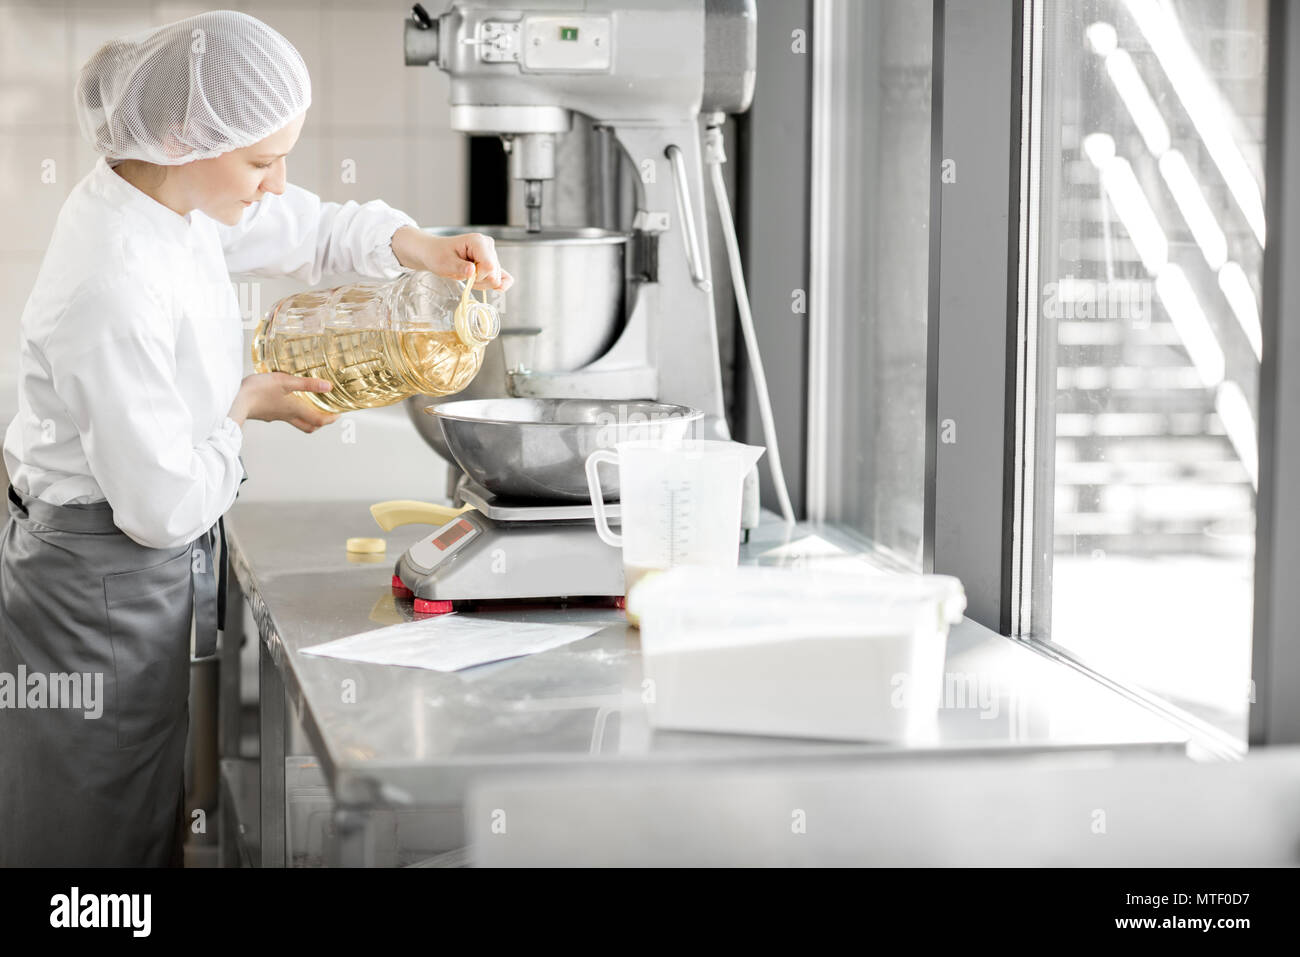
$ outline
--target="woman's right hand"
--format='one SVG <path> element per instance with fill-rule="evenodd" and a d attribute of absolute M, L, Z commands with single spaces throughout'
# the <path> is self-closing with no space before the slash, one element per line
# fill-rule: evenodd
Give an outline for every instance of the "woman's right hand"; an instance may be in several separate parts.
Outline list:
<path fill-rule="evenodd" d="M 242 427 L 247 419 L 267 421 L 285 421 L 304 432 L 310 433 L 336 420 L 339 414 L 324 412 L 294 392 L 328 392 L 333 385 L 325 379 L 301 377 L 281 372 L 251 374 L 244 378 L 229 413 L 229 417 Z"/>

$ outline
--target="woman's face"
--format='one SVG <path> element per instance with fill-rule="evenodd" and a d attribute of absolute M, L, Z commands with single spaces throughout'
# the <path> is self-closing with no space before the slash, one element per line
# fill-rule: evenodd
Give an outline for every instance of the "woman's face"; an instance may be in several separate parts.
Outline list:
<path fill-rule="evenodd" d="M 279 195 L 284 191 L 287 180 L 286 169 L 286 156 L 297 142 L 305 120 L 304 113 L 278 131 L 256 143 L 207 160 L 200 160 L 178 167 L 187 179 L 186 190 L 193 205 L 211 218 L 226 225 L 235 225 L 250 205 L 261 200 L 266 193 Z"/>

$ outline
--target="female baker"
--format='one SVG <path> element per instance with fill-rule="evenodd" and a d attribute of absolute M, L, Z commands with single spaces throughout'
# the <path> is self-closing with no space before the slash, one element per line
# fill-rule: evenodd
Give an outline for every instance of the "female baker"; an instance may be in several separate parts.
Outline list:
<path fill-rule="evenodd" d="M 247 14 L 210 12 L 102 46 L 81 70 L 75 90 L 79 126 L 102 156 L 62 206 L 21 323 L 18 412 L 4 439 L 10 518 L 0 535 L 0 865 L 178 865 L 184 833 L 183 777 L 191 639 L 200 658 L 214 650 L 220 596 L 213 552 L 217 526 L 245 477 L 240 458 L 243 424 L 249 419 L 285 421 L 308 433 L 334 420 L 292 393 L 328 389 L 329 383 L 273 373 L 242 378 L 242 324 L 229 273 L 287 276 L 315 284 L 323 274 L 349 272 L 392 279 L 405 267 L 463 279 L 479 273 L 479 289 L 509 287 L 490 240 L 477 234 L 435 239 L 384 202 L 334 204 L 286 182 L 286 159 L 299 137 L 312 96 L 304 60 L 285 38 Z"/>

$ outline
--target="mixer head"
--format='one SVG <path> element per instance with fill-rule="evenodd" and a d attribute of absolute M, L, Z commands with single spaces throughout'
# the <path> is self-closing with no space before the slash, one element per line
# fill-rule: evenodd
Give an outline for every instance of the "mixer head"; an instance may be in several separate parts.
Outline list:
<path fill-rule="evenodd" d="M 507 0 L 458 0 L 436 19 L 417 3 L 406 25 L 405 52 L 407 65 L 435 64 L 451 76 L 451 127 L 464 133 L 500 135 L 511 158 L 511 175 L 524 183 L 528 231 L 541 230 L 542 183 L 555 177 L 555 135 L 569 131 L 575 109 L 604 126 L 669 126 L 705 112 L 739 113 L 748 109 L 753 94 L 756 56 L 755 0 L 589 0 L 581 12 L 572 12 L 570 0 L 533 0 L 523 5 Z"/>

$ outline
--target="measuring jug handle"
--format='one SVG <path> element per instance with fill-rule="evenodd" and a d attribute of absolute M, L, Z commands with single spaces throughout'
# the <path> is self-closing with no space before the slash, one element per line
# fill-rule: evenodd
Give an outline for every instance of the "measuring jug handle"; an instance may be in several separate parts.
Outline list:
<path fill-rule="evenodd" d="M 585 464 L 585 468 L 597 533 L 603 542 L 620 549 L 623 544 L 623 536 L 612 531 L 608 522 L 598 474 L 598 465 L 602 462 L 617 465 L 618 457 L 615 451 L 607 449 L 598 449 L 589 455 Z"/>

